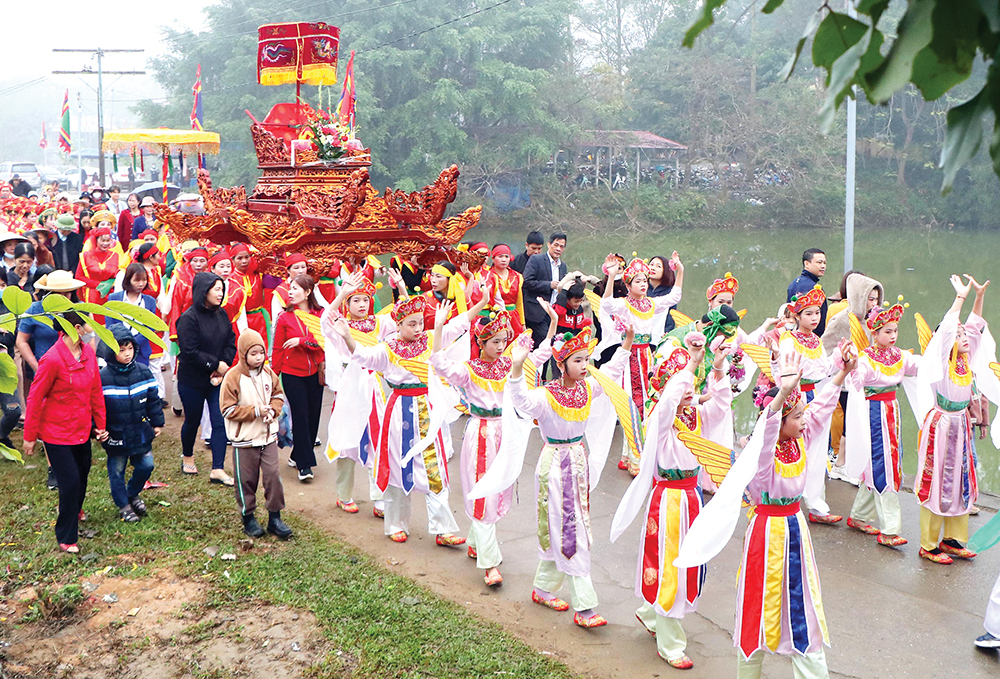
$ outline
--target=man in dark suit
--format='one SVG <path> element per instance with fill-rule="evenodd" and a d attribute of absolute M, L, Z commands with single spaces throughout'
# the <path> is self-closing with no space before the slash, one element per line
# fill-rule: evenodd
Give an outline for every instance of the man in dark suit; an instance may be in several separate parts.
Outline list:
<path fill-rule="evenodd" d="M 535 298 L 540 297 L 555 305 L 557 297 L 557 285 L 567 273 L 567 265 L 561 260 L 567 241 L 566 233 L 555 233 L 550 236 L 547 252 L 532 255 L 528 260 L 523 273 L 523 299 L 526 325 L 531 331 L 535 348 L 546 337 L 550 318 Z"/>
<path fill-rule="evenodd" d="M 824 252 L 817 248 L 809 248 L 803 254 L 803 271 L 787 288 L 787 302 L 791 302 L 794 296 L 806 293 L 819 283 L 819 279 L 826 273 L 826 257 Z M 828 305 L 825 300 L 821 308 L 821 318 L 820 323 L 814 331 L 818 335 L 822 336 L 826 326 Z"/>
<path fill-rule="evenodd" d="M 532 256 L 542 252 L 544 243 L 544 238 L 541 232 L 537 231 L 532 231 L 527 234 L 525 245 L 525 251 L 514 258 L 511 263 L 510 267 L 519 273 L 523 275 L 528 259 Z"/>

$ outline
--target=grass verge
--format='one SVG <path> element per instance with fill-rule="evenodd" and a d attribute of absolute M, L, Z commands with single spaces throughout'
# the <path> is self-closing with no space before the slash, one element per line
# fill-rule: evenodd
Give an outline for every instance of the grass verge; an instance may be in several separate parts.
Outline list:
<path fill-rule="evenodd" d="M 209 606 L 243 606 L 259 602 L 292 606 L 313 612 L 335 649 L 310 669 L 310 677 L 479 677 L 494 676 L 567 678 L 574 676 L 565 666 L 548 659 L 504 631 L 500 626 L 482 621 L 413 582 L 391 572 L 370 557 L 296 517 L 288 517 L 297 537 L 287 543 L 241 551 L 239 541 L 244 538 L 231 489 L 208 485 L 206 474 L 185 478 L 179 472 L 179 441 L 165 432 L 153 448 L 158 467 L 152 479 L 168 482 L 169 487 L 144 492 L 150 515 L 137 524 L 121 523 L 109 495 L 103 449 L 96 445 L 85 508 L 89 519 L 80 526 L 97 534 L 80 540 L 80 556 L 59 554 L 53 532 L 58 494 L 45 488 L 45 458 L 40 455 L 25 459 L 32 470 L 13 463 L 0 464 L 0 567 L 6 572 L 0 592 L 5 597 L 30 584 L 40 591 L 55 591 L 96 571 L 107 569 L 110 576 L 143 577 L 163 568 L 214 586 Z M 202 551 L 209 545 L 239 555 L 234 562 L 211 558 Z"/>

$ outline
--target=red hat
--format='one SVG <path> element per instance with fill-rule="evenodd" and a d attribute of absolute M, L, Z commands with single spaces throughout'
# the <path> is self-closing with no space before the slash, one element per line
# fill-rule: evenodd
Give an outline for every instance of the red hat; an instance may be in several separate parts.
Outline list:
<path fill-rule="evenodd" d="M 868 313 L 866 324 L 870 332 L 874 333 L 888 323 L 900 321 L 905 309 L 910 305 L 906 303 L 904 304 L 896 304 L 884 309 L 874 308 Z M 903 303 L 903 296 L 899 295 L 898 301 Z M 884 303 L 888 306 L 888 301 Z"/>
<path fill-rule="evenodd" d="M 557 361 L 562 362 L 568 359 L 572 355 L 583 350 L 590 351 L 591 327 L 586 327 L 573 337 L 569 332 L 562 336 L 558 335 L 552 340 L 552 356 Z"/>
<path fill-rule="evenodd" d="M 185 255 L 186 259 L 188 262 L 192 259 L 197 256 L 205 257 L 207 260 L 210 256 L 208 251 L 204 246 L 200 246 L 200 245 L 187 251 Z"/>
<path fill-rule="evenodd" d="M 112 231 L 110 227 L 95 227 L 89 232 L 95 241 L 103 235 L 112 236 Z"/>
<path fill-rule="evenodd" d="M 658 395 L 663 389 L 670 378 L 685 368 L 690 360 L 690 353 L 686 347 L 676 345 L 671 349 L 664 347 L 668 352 L 663 359 L 657 362 L 650 379 L 650 389 L 651 395 Z M 657 351 L 658 356 L 661 351 Z"/>
<path fill-rule="evenodd" d="M 825 296 L 820 285 L 816 284 L 814 288 L 805 293 L 800 294 L 792 298 L 793 307 L 792 309 L 795 314 L 801 313 L 805 309 L 812 306 L 821 307 L 826 300 Z"/>
<path fill-rule="evenodd" d="M 283 264 L 286 269 L 297 263 L 302 262 L 308 262 L 307 258 L 303 255 L 299 253 L 293 253 L 286 256 L 284 260 Z"/>
<path fill-rule="evenodd" d="M 235 243 L 230 246 L 229 251 L 231 257 L 235 257 L 239 254 L 244 253 L 250 253 L 249 247 L 244 243 Z"/>
<path fill-rule="evenodd" d="M 501 255 L 506 255 L 510 256 L 512 254 L 509 246 L 505 244 L 498 244 L 493 247 L 491 254 L 495 257 Z"/>
<path fill-rule="evenodd" d="M 648 279 L 650 271 L 648 263 L 642 259 L 637 257 L 635 252 L 633 254 L 633 258 L 623 272 L 623 279 L 626 284 L 630 283 L 637 275 L 643 275 Z"/>
<path fill-rule="evenodd" d="M 341 313 L 344 317 L 348 317 L 348 303 L 351 298 L 358 295 L 365 295 L 373 300 L 378 290 L 382 287 L 382 283 L 374 283 L 367 278 L 363 278 L 361 287 L 349 294 L 341 306 Z M 371 311 L 371 307 L 368 309 Z"/>
<path fill-rule="evenodd" d="M 476 339 L 481 343 L 500 333 L 509 331 L 508 340 L 513 339 L 512 326 L 509 313 L 504 308 L 499 311 L 492 312 L 487 316 L 481 316 L 477 318 L 477 322 L 473 325 L 472 330 Z"/>
<path fill-rule="evenodd" d="M 731 272 L 727 272 L 723 278 L 715 280 L 709 287 L 706 294 L 708 301 L 712 300 L 716 296 L 725 292 L 729 292 L 735 295 L 739 289 L 739 284 L 737 279 L 733 276 Z"/>
<path fill-rule="evenodd" d="M 139 234 L 138 233 L 138 238 L 143 239 L 148 235 L 153 236 L 159 238 L 158 232 L 153 229 L 148 228 L 144 230 Z"/>
<path fill-rule="evenodd" d="M 396 303 L 391 313 L 392 319 L 398 323 L 410 315 L 422 314 L 426 303 L 426 299 L 422 294 L 411 298 L 405 301 L 400 301 Z"/>

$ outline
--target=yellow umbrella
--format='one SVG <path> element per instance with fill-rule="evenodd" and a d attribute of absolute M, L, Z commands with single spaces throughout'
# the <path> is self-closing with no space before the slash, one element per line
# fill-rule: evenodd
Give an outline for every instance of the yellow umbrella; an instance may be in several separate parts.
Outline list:
<path fill-rule="evenodd" d="M 163 179 L 163 203 L 167 201 L 167 176 L 166 168 L 171 152 L 177 151 L 200 154 L 219 154 L 220 137 L 218 133 L 195 130 L 183 130 L 164 128 L 153 128 L 151 129 L 130 129 L 118 130 L 105 133 L 102 142 L 102 151 L 133 151 L 139 147 L 162 155 L 164 164 Z"/>

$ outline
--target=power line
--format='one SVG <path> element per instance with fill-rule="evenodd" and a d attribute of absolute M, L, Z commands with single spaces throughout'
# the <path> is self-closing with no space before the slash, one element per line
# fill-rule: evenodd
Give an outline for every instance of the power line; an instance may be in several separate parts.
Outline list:
<path fill-rule="evenodd" d="M 511 2 L 511 0 L 501 0 L 501 1 L 489 6 L 482 8 L 476 10 L 438 25 L 419 31 L 413 33 L 379 45 L 373 48 L 365 50 L 357 50 L 358 53 L 375 51 L 382 48 L 410 38 L 417 37 L 424 34 L 462 20 L 485 12 Z"/>

